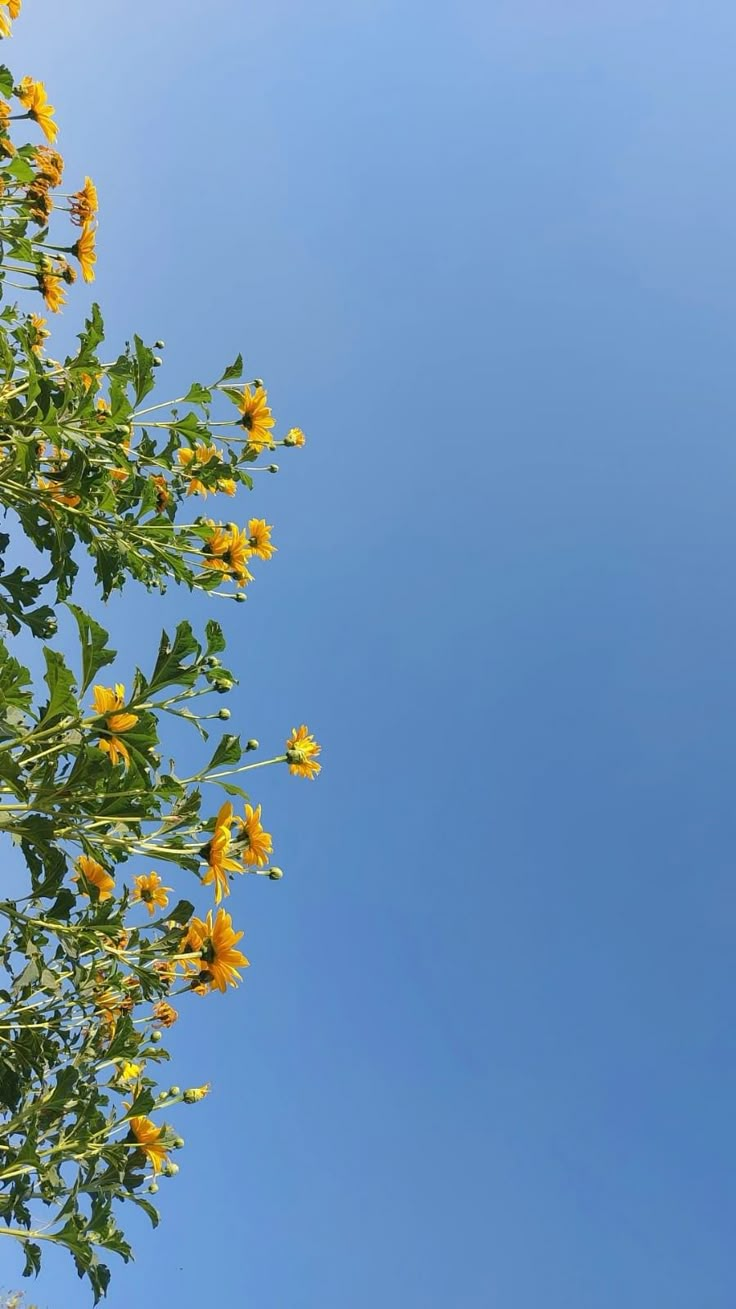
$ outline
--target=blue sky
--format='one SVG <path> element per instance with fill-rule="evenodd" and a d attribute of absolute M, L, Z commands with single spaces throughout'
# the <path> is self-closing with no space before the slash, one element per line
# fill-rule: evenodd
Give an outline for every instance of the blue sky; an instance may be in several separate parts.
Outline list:
<path fill-rule="evenodd" d="M 732 760 L 736 662 L 735 125 L 732 4 L 649 0 L 501 0 L 388 4 L 386 0 L 159 3 L 135 14 L 120 0 L 75 0 L 50 22 L 45 5 L 29 0 L 7 54 L 15 71 L 44 78 L 60 120 L 69 178 L 93 175 L 103 202 L 97 294 L 115 344 L 133 331 L 167 340 L 163 387 L 210 377 L 242 347 L 249 372 L 266 378 L 277 418 L 304 427 L 310 444 L 259 485 L 252 506 L 274 523 L 279 555 L 261 574 L 247 606 L 219 609 L 242 681 L 231 707 L 242 732 L 278 746 L 292 724 L 306 720 L 325 744 L 323 777 L 314 786 L 267 772 L 258 786 L 285 879 L 246 887 L 233 905 L 253 964 L 239 993 L 192 1004 L 174 1033 L 176 1083 L 214 1081 L 213 1096 L 179 1123 L 187 1141 L 179 1177 L 160 1189 L 164 1222 L 154 1237 L 136 1223 L 137 1265 L 115 1270 L 110 1309 L 231 1302 L 266 1309 L 445 1309 L 651 1309 L 731 1309 L 734 1303 L 733 961 L 736 921 Z M 157 627 L 185 613 L 203 624 L 211 605 L 183 596 L 128 596 L 105 616 L 121 650 L 118 677 L 153 650 Z M 65 1264 L 52 1260 L 36 1291 L 41 1306 L 82 1305 L 87 1295 Z M 67 334 L 81 321 L 87 292 L 78 289 L 63 318 Z M 4 1250 L 3 1281 L 18 1281 L 17 1255 Z"/>

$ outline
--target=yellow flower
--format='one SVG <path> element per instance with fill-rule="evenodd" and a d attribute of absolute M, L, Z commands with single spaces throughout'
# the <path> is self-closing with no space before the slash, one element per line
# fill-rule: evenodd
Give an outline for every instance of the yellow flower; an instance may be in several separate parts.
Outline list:
<path fill-rule="evenodd" d="M 31 350 L 37 354 L 41 352 L 43 346 L 43 342 L 49 337 L 50 333 L 45 325 L 47 320 L 42 316 L 32 313 L 29 320 L 34 336 L 33 344 L 31 346 Z"/>
<path fill-rule="evenodd" d="M 146 1116 L 133 1116 L 130 1121 L 131 1132 L 138 1146 L 149 1162 L 155 1175 L 160 1173 L 163 1165 L 169 1159 L 165 1146 L 159 1141 L 165 1129 L 156 1127 L 154 1123 Z"/>
<path fill-rule="evenodd" d="M 110 469 L 110 476 L 113 481 L 119 482 L 123 482 L 127 481 L 130 475 L 130 468 L 116 466 Z M 129 441 L 123 441 L 120 448 L 127 453 L 129 446 Z"/>
<path fill-rule="evenodd" d="M 233 815 L 233 805 L 229 802 L 225 802 L 217 814 L 213 836 L 203 852 L 208 862 L 208 869 L 201 879 L 204 885 L 215 883 L 215 901 L 218 905 L 223 897 L 230 894 L 229 883 L 227 875 L 228 871 L 237 872 L 243 871 L 240 863 L 228 856 L 231 843 L 231 826 Z"/>
<path fill-rule="evenodd" d="M 134 878 L 135 887 L 131 899 L 131 903 L 141 902 L 146 905 L 149 915 L 153 915 L 157 906 L 164 909 L 169 903 L 167 892 L 173 888 L 161 886 L 161 877 L 156 872 L 152 872 L 148 875 L 139 875 Z"/>
<path fill-rule="evenodd" d="M 247 536 L 244 528 L 241 532 L 234 523 L 227 528 L 216 527 L 205 547 L 208 557 L 203 564 L 205 568 L 214 569 L 225 573 L 234 579 L 239 586 L 243 586 L 254 579 L 248 569 L 246 561 L 249 553 Z"/>
<path fill-rule="evenodd" d="M 129 1081 L 134 1081 L 139 1077 L 143 1070 L 143 1065 L 138 1064 L 128 1061 L 124 1061 L 120 1067 L 119 1074 L 122 1080 Z"/>
<path fill-rule="evenodd" d="M 234 947 L 245 933 L 233 931 L 231 916 L 220 907 L 213 923 L 213 910 L 209 911 L 205 921 L 193 916 L 183 941 L 183 950 L 197 954 L 200 960 L 189 964 L 199 973 L 207 974 L 202 983 L 203 987 L 210 990 L 217 989 L 224 994 L 228 985 L 235 987 L 242 978 L 236 969 L 250 965 L 248 959 Z"/>
<path fill-rule="evenodd" d="M 264 519 L 253 519 L 248 522 L 248 553 L 259 557 L 264 560 L 269 560 L 277 549 L 271 543 L 271 538 L 272 525 L 268 525 Z"/>
<path fill-rule="evenodd" d="M 155 960 L 152 965 L 153 969 L 167 988 L 170 988 L 176 978 L 177 972 L 176 963 L 168 960 Z"/>
<path fill-rule="evenodd" d="M 138 716 L 129 712 L 121 712 L 125 702 L 125 687 L 117 683 L 114 689 L 97 685 L 93 686 L 93 707 L 97 715 L 105 717 L 105 730 L 112 735 L 101 738 L 98 742 L 98 747 L 107 754 L 113 767 L 121 760 L 126 769 L 130 762 L 130 755 L 127 747 L 119 735 L 131 729 L 138 721 Z"/>
<path fill-rule="evenodd" d="M 237 485 L 234 479 L 230 478 L 220 478 L 217 483 L 217 488 L 221 491 L 231 496 L 235 495 Z"/>
<path fill-rule="evenodd" d="M 321 747 L 310 733 L 306 725 L 302 725 L 298 728 L 292 729 L 292 733 L 286 743 L 286 751 L 290 774 L 310 779 L 314 779 L 321 770 L 321 766 L 315 758 L 321 753 Z"/>
<path fill-rule="evenodd" d="M 303 447 L 306 443 L 305 433 L 299 428 L 296 427 L 289 430 L 284 440 L 284 445 L 294 447 Z"/>
<path fill-rule="evenodd" d="M 200 444 L 194 449 L 187 447 L 180 448 L 176 453 L 179 464 L 186 469 L 194 466 L 199 467 L 207 463 L 214 458 L 220 459 L 220 452 L 215 445 L 207 446 Z M 206 487 L 198 477 L 192 476 L 187 489 L 186 495 L 199 494 L 206 498 L 211 489 Z"/>
<path fill-rule="evenodd" d="M 261 387 L 256 387 L 253 393 L 247 384 L 243 390 L 243 394 L 239 406 L 242 416 L 241 423 L 248 432 L 249 444 L 258 449 L 270 444 L 272 438 L 270 429 L 274 427 L 275 423 L 267 403 L 267 391 Z"/>
<path fill-rule="evenodd" d="M 114 689 L 97 685 L 93 686 L 93 708 L 98 716 L 117 712 L 123 709 L 125 702 L 125 688 L 123 684 L 115 684 Z M 133 721 L 138 721 L 134 717 Z"/>
<path fill-rule="evenodd" d="M 86 175 L 84 186 L 71 196 L 70 216 L 72 222 L 79 226 L 83 226 L 91 222 L 98 212 L 98 197 L 96 187 L 90 178 Z"/>
<path fill-rule="evenodd" d="M 2 0 L 10 12 L 10 17 L 14 20 L 18 18 L 20 14 L 22 5 L 22 0 Z"/>
<path fill-rule="evenodd" d="M 38 179 L 34 185 L 27 189 L 26 197 L 29 207 L 31 219 L 40 225 L 47 223 L 53 210 L 53 201 L 50 195 L 48 183 L 43 179 Z"/>
<path fill-rule="evenodd" d="M 117 1019 L 122 1013 L 120 994 L 111 989 L 107 989 L 94 997 L 93 1001 L 95 1006 L 100 1012 L 100 1020 L 111 1028 L 115 1027 Z"/>
<path fill-rule="evenodd" d="M 82 878 L 80 889 L 83 895 L 89 896 L 89 889 L 84 889 L 91 886 L 96 888 L 98 892 L 98 898 L 100 902 L 110 899 L 114 890 L 114 879 L 97 861 L 86 855 L 80 855 L 76 862 L 77 874 L 71 879 L 78 882 Z"/>
<path fill-rule="evenodd" d="M 0 135 L 2 138 L 0 141 L 0 151 L 8 157 L 13 157 L 16 153 L 16 148 L 8 134 L 10 130 L 10 122 L 12 110 L 10 104 L 0 99 Z"/>
<path fill-rule="evenodd" d="M 53 120 L 54 108 L 48 102 L 44 82 L 36 81 L 29 77 L 23 77 L 18 93 L 18 97 L 28 112 L 28 116 L 38 123 L 46 138 L 53 145 L 58 132 L 58 126 Z"/>
<path fill-rule="evenodd" d="M 266 865 L 273 848 L 272 836 L 264 830 L 261 821 L 261 805 L 254 809 L 249 803 L 245 805 L 245 820 L 236 818 L 236 823 L 239 829 L 238 846 L 243 845 L 243 862 L 261 867 Z"/>
<path fill-rule="evenodd" d="M 91 222 L 84 222 L 80 235 L 72 248 L 71 252 L 79 261 L 84 281 L 90 283 L 95 279 L 94 266 L 96 262 L 95 240 L 96 228 Z"/>
<path fill-rule="evenodd" d="M 1 7 L 0 9 L 0 36 L 7 38 L 11 36 L 11 23 L 8 13 L 7 15 Z"/>
<path fill-rule="evenodd" d="M 39 177 L 47 181 L 52 188 L 60 186 L 63 176 L 64 162 L 62 156 L 56 151 L 46 146 L 38 146 L 33 152 L 33 158 L 38 170 Z"/>
<path fill-rule="evenodd" d="M 119 713 L 126 702 L 126 690 L 121 682 L 115 682 L 115 687 L 107 686 L 92 686 L 92 706 L 95 712 L 101 716 L 110 713 L 114 716 L 115 724 L 112 719 L 106 720 L 111 732 L 126 732 L 139 720 L 134 713 Z M 123 719 L 128 720 L 124 724 Z"/>
<path fill-rule="evenodd" d="M 193 461 L 199 464 L 205 464 L 213 458 L 219 458 L 219 451 L 215 445 L 207 446 L 199 444 L 193 449 L 186 447 L 182 448 L 177 451 L 177 457 L 180 463 L 186 467 Z"/>
<path fill-rule="evenodd" d="M 156 488 L 156 509 L 159 514 L 163 512 L 171 498 L 165 477 L 160 474 L 152 475 L 151 480 Z"/>
<path fill-rule="evenodd" d="M 38 490 L 47 491 L 55 502 L 71 507 L 76 507 L 81 502 L 81 496 L 74 494 L 65 494 L 62 490 L 58 483 L 49 481 L 40 476 L 37 479 Z"/>
<path fill-rule="evenodd" d="M 111 715 L 107 720 L 109 730 L 114 733 L 122 733 L 129 730 L 138 720 L 138 716 L 131 713 L 120 713 Z"/>
<path fill-rule="evenodd" d="M 55 313 L 59 313 L 65 302 L 65 290 L 60 275 L 42 269 L 37 275 L 39 289 L 49 310 Z"/>
<path fill-rule="evenodd" d="M 171 1005 L 164 1001 L 160 1001 L 154 1006 L 153 1015 L 156 1021 L 166 1028 L 172 1027 L 179 1017 L 178 1013 Z"/>
<path fill-rule="evenodd" d="M 121 762 L 126 770 L 130 763 L 130 755 L 127 745 L 120 739 L 116 737 L 103 738 L 98 741 L 98 747 L 108 755 L 111 765 L 114 766 Z"/>

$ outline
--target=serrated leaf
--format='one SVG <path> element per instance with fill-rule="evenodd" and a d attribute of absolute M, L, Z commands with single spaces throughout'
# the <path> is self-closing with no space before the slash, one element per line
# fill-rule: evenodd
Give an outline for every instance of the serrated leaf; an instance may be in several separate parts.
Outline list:
<path fill-rule="evenodd" d="M 141 338 L 136 334 L 133 339 L 134 343 L 135 356 L 133 362 L 133 378 L 136 404 L 140 404 L 147 394 L 152 390 L 154 385 L 153 370 L 153 352 L 150 348 L 145 346 Z"/>
<path fill-rule="evenodd" d="M 67 666 L 61 653 L 46 646 L 43 651 L 46 666 L 45 681 L 49 689 L 49 700 L 40 719 L 39 726 L 48 726 L 58 718 L 76 715 L 78 708 L 74 675 Z"/>
<path fill-rule="evenodd" d="M 173 641 L 168 637 L 167 633 L 163 632 L 155 666 L 147 688 L 149 694 L 174 684 L 181 685 L 192 685 L 198 673 L 184 662 L 192 655 L 199 656 L 202 649 L 193 634 L 190 623 L 185 621 L 178 624 Z"/>
<path fill-rule="evenodd" d="M 82 677 L 79 690 L 83 694 L 90 685 L 99 670 L 114 661 L 118 651 L 108 648 L 109 635 L 101 625 L 77 605 L 69 602 L 67 606 L 74 616 L 79 632 L 82 662 Z"/>
<path fill-rule="evenodd" d="M 209 655 L 218 654 L 226 648 L 226 644 L 223 632 L 220 624 L 215 619 L 209 619 L 206 624 L 205 630 L 207 646 L 207 652 Z"/>
<path fill-rule="evenodd" d="M 23 1241 L 22 1246 L 25 1259 L 25 1263 L 22 1275 L 24 1277 L 37 1276 L 41 1267 L 41 1248 L 37 1243 L 29 1241 Z"/>

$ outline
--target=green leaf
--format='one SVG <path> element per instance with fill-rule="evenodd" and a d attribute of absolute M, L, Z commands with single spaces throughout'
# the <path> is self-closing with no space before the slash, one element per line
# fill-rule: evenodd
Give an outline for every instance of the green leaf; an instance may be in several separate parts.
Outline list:
<path fill-rule="evenodd" d="M 107 1266 L 93 1257 L 87 1270 L 87 1275 L 92 1288 L 94 1299 L 94 1305 L 98 1304 L 101 1299 L 105 1297 L 110 1281 L 110 1272 Z"/>
<path fill-rule="evenodd" d="M 219 784 L 222 790 L 226 792 L 228 795 L 240 797 L 246 801 L 249 801 L 250 797 L 248 792 L 238 785 L 227 781 L 221 780 Z"/>
<path fill-rule="evenodd" d="M 57 621 L 53 611 L 49 606 L 45 605 L 19 615 L 22 621 L 38 639 L 48 639 L 54 636 L 57 630 Z"/>
<path fill-rule="evenodd" d="M 87 367 L 94 359 L 94 355 L 97 347 L 104 339 L 104 326 L 99 306 L 95 302 L 91 308 L 91 316 L 86 320 L 83 332 L 79 334 L 80 349 L 76 357 L 72 362 L 81 369 Z"/>
<path fill-rule="evenodd" d="M 197 670 L 183 662 L 190 656 L 199 656 L 202 649 L 194 636 L 189 622 L 185 621 L 177 625 L 173 643 L 167 633 L 163 631 L 155 666 L 147 688 L 149 694 L 171 685 L 192 685 L 197 678 Z"/>
<path fill-rule="evenodd" d="M 67 869 L 66 857 L 61 849 L 41 837 L 32 845 L 26 840 L 21 840 L 21 849 L 31 875 L 31 881 L 34 895 L 40 898 L 52 898 L 62 895 L 71 895 L 70 891 L 62 892 L 61 888 Z"/>
<path fill-rule="evenodd" d="M 14 85 L 14 80 L 13 75 L 6 65 L 0 65 L 0 92 L 7 100 L 12 96 Z"/>
<path fill-rule="evenodd" d="M 46 665 L 45 681 L 49 689 L 49 700 L 40 718 L 39 726 L 48 726 L 57 719 L 67 716 L 77 717 L 78 707 L 74 675 L 67 666 L 61 653 L 45 646 L 43 652 Z"/>
<path fill-rule="evenodd" d="M 234 362 L 226 368 L 219 380 L 218 384 L 233 380 L 237 380 L 242 377 L 243 369 L 243 361 L 242 354 L 239 353 Z"/>
<path fill-rule="evenodd" d="M 22 1273 L 23 1277 L 37 1276 L 41 1267 L 41 1249 L 38 1244 L 30 1241 L 23 1241 L 22 1245 L 25 1258 L 25 1265 Z"/>
<path fill-rule="evenodd" d="M 220 741 L 207 767 L 208 772 L 222 763 L 235 764 L 241 760 L 243 752 L 239 736 L 232 734 L 226 733 Z"/>
<path fill-rule="evenodd" d="M 10 706 L 23 710 L 29 709 L 32 701 L 31 680 L 29 670 L 10 655 L 4 642 L 0 641 L 0 712 Z"/>
<path fill-rule="evenodd" d="M 10 240 L 7 254 L 26 263 L 33 263 L 35 260 L 35 252 L 33 244 L 28 238 L 19 238 L 21 237 Z"/>
<path fill-rule="evenodd" d="M 157 1227 L 160 1220 L 159 1213 L 149 1201 L 138 1195 L 132 1194 L 128 1197 L 146 1213 L 150 1220 L 153 1227 Z"/>
<path fill-rule="evenodd" d="M 187 393 L 183 398 L 183 402 L 205 405 L 211 401 L 212 397 L 211 391 L 199 383 L 194 382 Z"/>
<path fill-rule="evenodd" d="M 219 623 L 214 618 L 207 621 L 205 629 L 207 646 L 207 654 L 211 655 L 220 653 L 226 648 L 226 644 L 222 629 Z"/>
<path fill-rule="evenodd" d="M 23 184 L 32 183 L 35 179 L 35 174 L 34 170 L 29 163 L 17 154 L 10 163 L 4 165 L 4 172 Z"/>
<path fill-rule="evenodd" d="M 178 924 L 183 925 L 188 924 L 194 912 L 194 905 L 189 901 L 182 899 L 170 910 L 166 910 L 164 922 L 172 921 Z"/>
<path fill-rule="evenodd" d="M 140 337 L 136 334 L 133 339 L 134 341 L 135 357 L 133 361 L 133 377 L 136 404 L 140 404 L 145 397 L 154 387 L 153 366 L 153 352 L 150 348 L 145 346 Z"/>
<path fill-rule="evenodd" d="M 68 607 L 75 618 L 79 632 L 82 658 L 82 680 L 79 688 L 81 693 L 85 692 L 100 669 L 114 661 L 118 652 L 107 647 L 109 636 L 105 629 L 76 604 L 68 603 Z"/>
<path fill-rule="evenodd" d="M 147 1088 L 143 1088 L 135 1097 L 128 1112 L 131 1117 L 135 1116 L 148 1115 L 154 1107 L 155 1101 L 152 1092 Z"/>
<path fill-rule="evenodd" d="M 16 798 L 22 801 L 27 800 L 29 792 L 23 780 L 21 767 L 7 750 L 3 750 L 0 754 L 0 779 Z"/>

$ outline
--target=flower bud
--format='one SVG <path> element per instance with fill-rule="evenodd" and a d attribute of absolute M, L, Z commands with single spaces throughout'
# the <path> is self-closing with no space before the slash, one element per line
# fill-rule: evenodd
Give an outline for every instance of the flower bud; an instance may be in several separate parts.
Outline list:
<path fill-rule="evenodd" d="M 184 1093 L 183 1098 L 185 1103 L 189 1104 L 197 1102 L 203 1099 L 209 1093 L 210 1087 L 209 1083 L 201 1087 L 193 1088 L 188 1088 Z"/>
<path fill-rule="evenodd" d="M 180 1095 L 181 1091 L 180 1087 L 176 1086 L 169 1087 L 168 1096 L 172 1097 L 176 1097 Z"/>
<path fill-rule="evenodd" d="M 269 870 L 268 876 L 270 880 L 280 880 L 283 876 L 283 871 L 280 867 L 272 866 Z"/>
<path fill-rule="evenodd" d="M 279 466 L 276 464 L 270 464 L 268 467 L 268 471 L 273 474 L 279 473 Z"/>
<path fill-rule="evenodd" d="M 151 1031 L 150 1038 L 152 1042 L 157 1043 L 161 1041 L 162 1037 L 162 1032 L 158 1029 Z"/>
<path fill-rule="evenodd" d="M 180 1149 L 184 1147 L 185 1143 L 184 1138 L 179 1136 L 173 1140 L 172 1144 L 172 1148 L 176 1149 Z"/>
<path fill-rule="evenodd" d="M 251 738 L 246 742 L 245 749 L 250 752 L 254 751 L 259 749 L 259 742 L 256 738 Z"/>
<path fill-rule="evenodd" d="M 153 367 L 157 367 L 161 366 L 163 362 L 160 356 L 153 356 L 151 361 Z"/>
<path fill-rule="evenodd" d="M 153 1182 L 147 1188 L 149 1193 L 155 1194 L 159 1191 L 159 1187 L 157 1183 Z"/>
<path fill-rule="evenodd" d="M 179 1171 L 179 1166 L 171 1161 L 166 1161 L 162 1166 L 162 1174 L 169 1177 L 176 1175 Z"/>
<path fill-rule="evenodd" d="M 233 682 L 229 680 L 219 679 L 213 683 L 213 690 L 219 694 L 225 694 L 232 690 Z"/>
<path fill-rule="evenodd" d="M 244 603 L 246 601 L 247 597 L 241 590 L 235 594 L 234 598 L 236 602 L 240 603 Z"/>
<path fill-rule="evenodd" d="M 154 342 L 154 348 L 159 349 L 159 350 L 165 348 L 165 342 L 160 339 Z"/>
<path fill-rule="evenodd" d="M 264 384 L 263 379 L 259 378 L 255 378 L 253 381 L 253 386 L 256 388 L 263 388 Z"/>
<path fill-rule="evenodd" d="M 218 718 L 224 721 L 228 720 L 231 716 L 231 711 L 228 707 L 224 707 L 219 710 L 217 714 Z"/>

